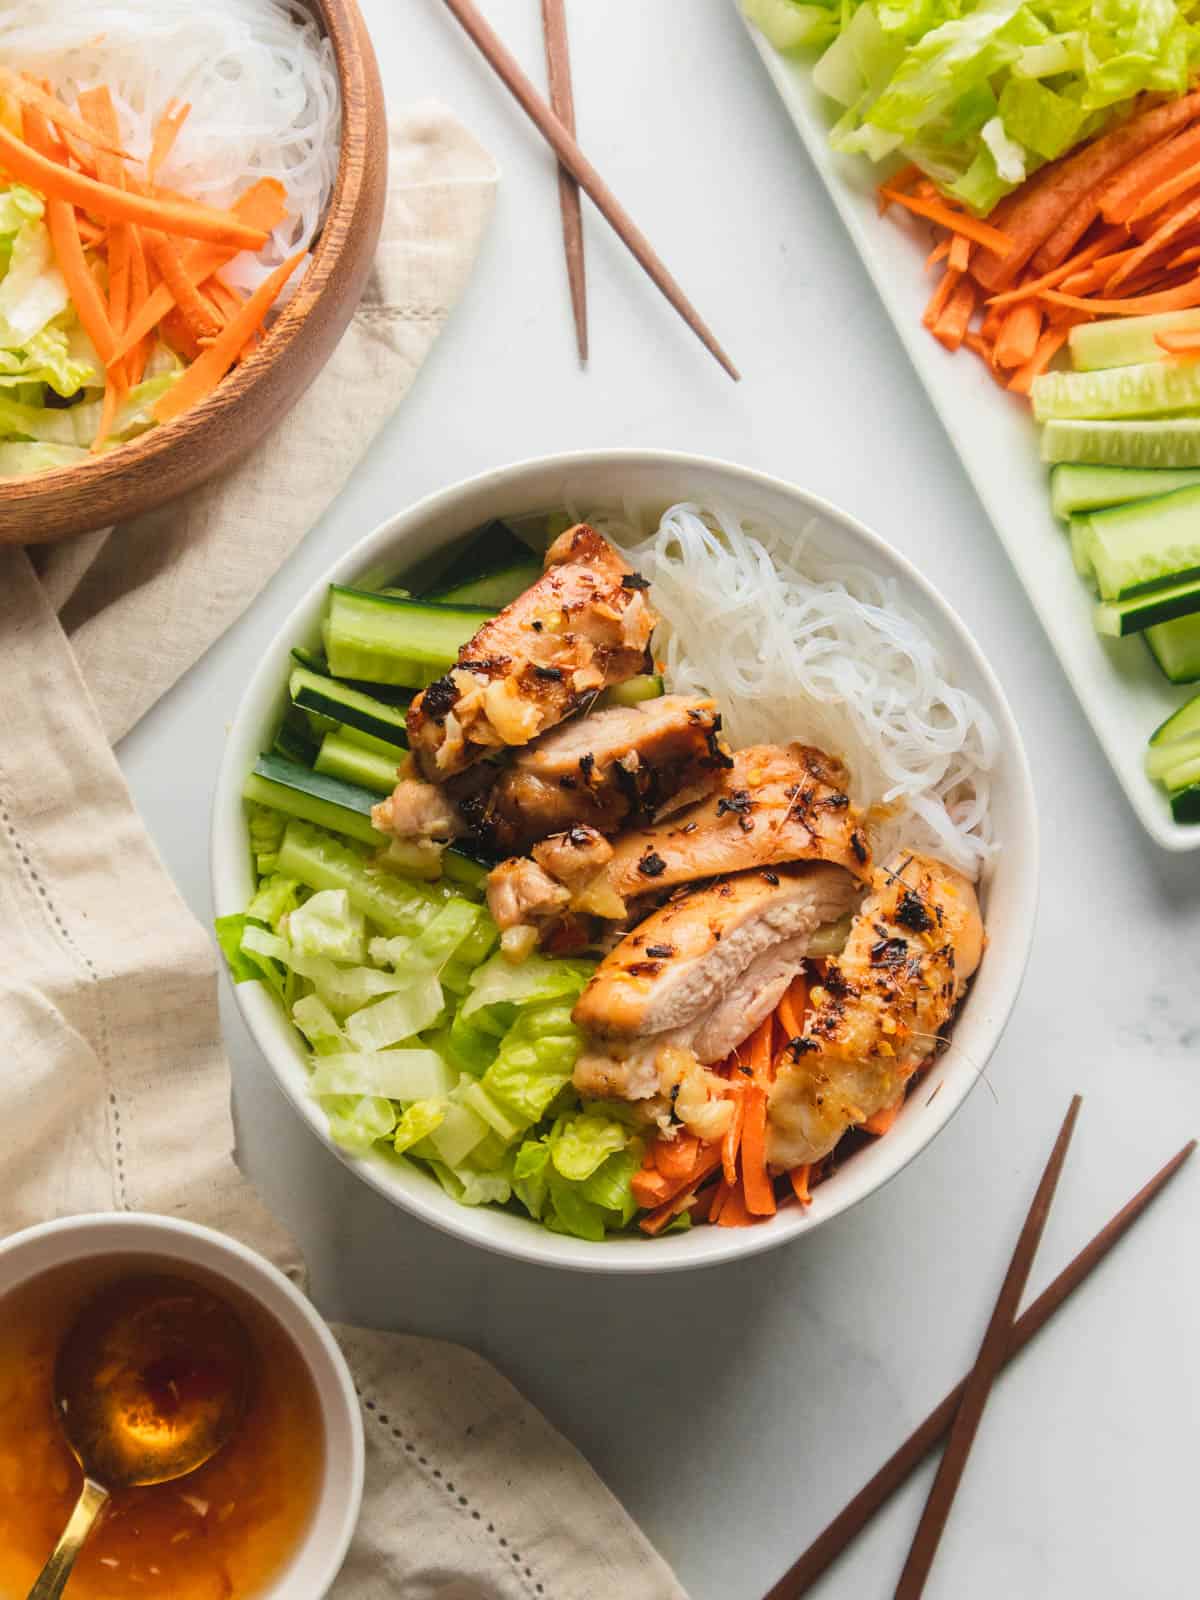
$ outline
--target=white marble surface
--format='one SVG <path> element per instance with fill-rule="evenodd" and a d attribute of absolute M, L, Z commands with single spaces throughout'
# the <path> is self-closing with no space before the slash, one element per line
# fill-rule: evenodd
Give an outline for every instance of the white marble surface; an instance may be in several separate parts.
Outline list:
<path fill-rule="evenodd" d="M 288 1110 L 226 1002 L 243 1163 L 308 1250 L 318 1303 L 329 1315 L 461 1340 L 485 1352 L 578 1444 L 675 1566 L 694 1600 L 755 1600 L 962 1371 L 975 1350 L 1040 1168 L 1073 1089 L 1086 1096 L 1079 1131 L 1032 1282 L 1035 1292 L 1200 1121 L 1200 858 L 1161 855 L 1139 831 L 733 13 L 724 0 L 569 5 L 581 141 L 744 368 L 735 388 L 685 332 L 590 209 L 586 221 L 594 359 L 581 373 L 573 352 L 552 165 L 545 149 L 435 0 L 365 0 L 392 104 L 432 94 L 456 107 L 504 164 L 497 214 L 471 290 L 416 386 L 341 499 L 249 614 L 123 743 L 121 759 L 155 839 L 197 915 L 208 918 L 208 801 L 227 722 L 263 641 L 334 556 L 392 510 L 450 481 L 511 459 L 557 449 L 628 444 L 705 451 L 790 477 L 842 504 L 919 561 L 974 628 L 999 670 L 1027 739 L 1043 813 L 1044 895 L 1031 968 L 1015 1018 L 978 1091 L 941 1140 L 885 1192 L 803 1244 L 729 1268 L 653 1281 L 594 1280 L 506 1263 L 455 1244 L 398 1213 L 353 1181 Z M 1196 1592 L 1193 1528 L 1200 1316 L 1195 1243 L 1200 1166 L 1189 1172 L 995 1392 L 927 1593 L 939 1600 L 1179 1600 Z M 867 1600 L 890 1594 L 929 1482 L 927 1468 L 819 1588 L 827 1600 Z M 489 14 L 540 83 L 543 74 L 537 0 L 491 0 Z"/>

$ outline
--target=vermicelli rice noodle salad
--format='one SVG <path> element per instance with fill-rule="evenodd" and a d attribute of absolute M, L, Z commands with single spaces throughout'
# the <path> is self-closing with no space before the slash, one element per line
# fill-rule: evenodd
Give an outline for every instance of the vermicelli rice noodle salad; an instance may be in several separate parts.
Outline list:
<path fill-rule="evenodd" d="M 341 106 L 332 49 L 308 9 L 288 0 L 117 0 L 70 7 L 55 0 L 28 0 L 0 15 L 0 476 L 17 476 L 78 462 L 172 419 L 207 396 L 261 338 L 275 310 L 298 281 L 331 199 L 339 161 Z"/>
<path fill-rule="evenodd" d="M 296 641 L 285 716 L 244 786 L 257 889 L 246 910 L 216 924 L 235 981 L 267 982 L 311 1051 L 310 1087 L 345 1150 L 417 1163 L 463 1205 L 498 1205 L 577 1238 L 760 1224 L 784 1205 L 807 1205 L 813 1188 L 865 1141 L 885 1136 L 946 1036 L 986 942 L 975 882 L 994 849 L 988 803 L 998 737 L 981 705 L 953 681 L 923 621 L 889 582 L 821 547 L 814 528 L 766 526 L 723 508 L 680 503 L 649 524 L 625 512 L 493 522 L 439 562 L 375 589 L 332 586 L 319 640 Z"/>

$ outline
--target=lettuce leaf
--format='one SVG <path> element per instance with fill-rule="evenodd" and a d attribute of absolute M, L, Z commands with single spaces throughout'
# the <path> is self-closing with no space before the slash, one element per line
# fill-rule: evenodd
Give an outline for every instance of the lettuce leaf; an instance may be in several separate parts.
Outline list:
<path fill-rule="evenodd" d="M 481 1077 L 484 1089 L 505 1108 L 511 1111 L 520 1125 L 529 1126 L 539 1121 L 571 1078 L 583 1038 L 570 1019 L 571 1006 L 555 1000 L 523 1011 L 504 1037 L 495 1059 Z"/>
<path fill-rule="evenodd" d="M 581 1182 L 591 1177 L 610 1155 L 624 1150 L 628 1139 L 628 1130 L 621 1123 L 591 1113 L 581 1113 L 557 1119 L 549 1138 L 550 1159 L 558 1175 L 574 1182 Z"/>

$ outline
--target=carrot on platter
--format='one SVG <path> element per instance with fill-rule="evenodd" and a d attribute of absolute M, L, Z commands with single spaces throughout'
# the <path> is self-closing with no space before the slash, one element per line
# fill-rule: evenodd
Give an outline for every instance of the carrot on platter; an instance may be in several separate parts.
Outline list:
<path fill-rule="evenodd" d="M 1050 304 L 1065 306 L 1097 315 L 1131 316 L 1190 308 L 1200 304 L 1200 277 L 1192 279 L 1161 292 L 1123 298 L 1082 298 L 1052 290 L 1044 292 L 1043 297 Z"/>
<path fill-rule="evenodd" d="M 977 292 L 974 280 L 964 275 L 959 281 L 933 326 L 934 336 L 950 351 L 956 350 L 962 343 L 975 308 Z"/>
<path fill-rule="evenodd" d="M 1051 359 L 1066 342 L 1069 332 L 1069 325 L 1061 325 L 1048 329 L 1042 334 L 1032 358 L 1009 378 L 1007 386 L 1013 392 L 1027 395 L 1031 392 L 1032 380 L 1047 368 Z"/>
<path fill-rule="evenodd" d="M 995 343 L 994 360 L 997 366 L 1011 369 L 1022 366 L 1031 359 L 1036 349 L 1041 330 L 1043 318 L 1042 310 L 1034 303 L 1024 301 L 1013 307 L 1006 316 Z"/>
<path fill-rule="evenodd" d="M 246 226 L 234 214 L 189 203 L 164 200 L 99 182 L 38 151 L 0 124 L 0 166 L 11 176 L 48 198 L 64 201 L 110 220 L 134 222 L 190 237 L 257 251 L 266 243 L 266 233 Z"/>
<path fill-rule="evenodd" d="M 957 211 L 940 199 L 927 199 L 887 189 L 888 197 L 915 214 L 938 223 L 958 235 L 980 244 L 1002 255 L 1012 249 L 1012 241 L 1002 231 L 963 212 Z"/>

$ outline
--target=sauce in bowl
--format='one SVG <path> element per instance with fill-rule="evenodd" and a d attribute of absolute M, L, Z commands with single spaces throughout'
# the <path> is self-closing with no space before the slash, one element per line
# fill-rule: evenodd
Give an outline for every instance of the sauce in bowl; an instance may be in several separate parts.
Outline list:
<path fill-rule="evenodd" d="M 97 1292 L 129 1276 L 159 1271 L 200 1281 L 229 1301 L 251 1335 L 255 1359 L 248 1410 L 234 1438 L 215 1459 L 179 1482 L 118 1492 L 78 1560 L 69 1590 L 72 1600 L 141 1600 L 151 1596 L 182 1600 L 252 1600 L 277 1577 L 301 1542 L 316 1506 L 324 1463 L 324 1435 L 318 1394 L 306 1366 L 291 1340 L 259 1305 L 221 1279 L 156 1258 L 106 1258 L 47 1272 L 0 1298 L 0 1600 L 24 1600 L 69 1517 L 81 1485 L 81 1472 L 64 1439 L 53 1409 L 54 1366 L 59 1346 L 84 1304 Z"/>

